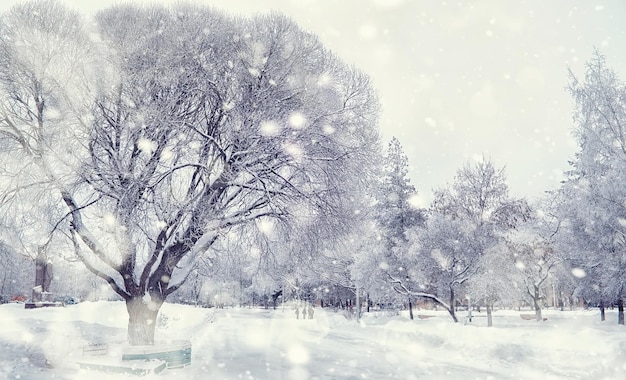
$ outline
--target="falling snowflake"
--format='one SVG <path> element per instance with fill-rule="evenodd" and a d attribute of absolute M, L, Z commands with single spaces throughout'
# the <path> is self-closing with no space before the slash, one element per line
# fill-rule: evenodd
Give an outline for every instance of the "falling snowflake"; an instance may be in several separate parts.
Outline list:
<path fill-rule="evenodd" d="M 310 359 L 310 355 L 308 350 L 304 347 L 298 344 L 293 344 L 288 349 L 287 356 L 290 362 L 294 364 L 300 364 L 300 365 L 308 363 Z"/>
<path fill-rule="evenodd" d="M 578 278 L 582 278 L 586 277 L 586 272 L 581 268 L 573 268 L 571 272 L 574 277 Z"/>
<path fill-rule="evenodd" d="M 137 143 L 137 146 L 141 152 L 142 152 L 149 155 L 153 153 L 156 150 L 157 146 L 156 142 L 150 140 L 146 138 L 140 138 Z"/>
<path fill-rule="evenodd" d="M 450 265 L 449 259 L 445 257 L 441 251 L 441 250 L 437 249 L 433 249 L 430 254 L 431 254 L 431 256 L 438 264 L 442 269 L 449 269 Z"/>
<path fill-rule="evenodd" d="M 305 127 L 306 123 L 306 118 L 302 113 L 298 112 L 293 112 L 289 117 L 288 121 L 291 127 L 295 129 L 301 129 Z"/>
<path fill-rule="evenodd" d="M 169 148 L 165 148 L 161 154 L 161 158 L 166 161 L 168 161 L 173 158 L 174 154 L 172 150 Z"/>
<path fill-rule="evenodd" d="M 283 149 L 286 153 L 294 158 L 294 159 L 299 160 L 304 156 L 304 151 L 300 145 L 293 143 L 287 143 L 283 145 Z"/>
<path fill-rule="evenodd" d="M 110 227 L 114 227 L 116 222 L 116 219 L 114 215 L 110 213 L 106 213 L 103 218 L 104 220 L 105 226 Z"/>
<path fill-rule="evenodd" d="M 262 219 L 257 222 L 257 225 L 260 231 L 267 236 L 271 236 L 273 234 L 275 226 L 274 225 L 273 221 L 269 219 Z"/>
<path fill-rule="evenodd" d="M 436 128 L 437 127 L 437 123 L 436 120 L 430 117 L 426 117 L 424 120 L 424 121 L 428 126 L 432 128 Z"/>
<path fill-rule="evenodd" d="M 369 24 L 365 24 L 360 27 L 358 31 L 359 35 L 364 39 L 368 40 L 376 38 L 378 34 L 378 30 L 375 25 Z"/>
<path fill-rule="evenodd" d="M 248 72 L 253 76 L 259 78 L 261 73 L 259 69 L 251 67 L 251 68 L 248 69 Z"/>
<path fill-rule="evenodd" d="M 324 134 L 329 135 L 333 134 L 335 132 L 335 128 L 333 126 L 329 125 L 324 125 L 322 128 Z"/>
<path fill-rule="evenodd" d="M 279 124 L 273 121 L 267 121 L 260 124 L 260 133 L 264 136 L 269 136 L 267 137 L 276 136 L 280 133 L 281 128 Z"/>
<path fill-rule="evenodd" d="M 331 75 L 327 73 L 323 73 L 318 77 L 317 84 L 320 87 L 325 87 L 331 84 L 332 83 L 332 79 Z"/>
<path fill-rule="evenodd" d="M 424 202 L 422 198 L 419 194 L 413 194 L 407 200 L 409 205 L 414 208 L 417 209 L 424 207 Z"/>
<path fill-rule="evenodd" d="M 225 111 L 229 111 L 233 109 L 235 107 L 235 103 L 231 101 L 230 102 L 226 102 L 222 105 L 222 109 Z"/>

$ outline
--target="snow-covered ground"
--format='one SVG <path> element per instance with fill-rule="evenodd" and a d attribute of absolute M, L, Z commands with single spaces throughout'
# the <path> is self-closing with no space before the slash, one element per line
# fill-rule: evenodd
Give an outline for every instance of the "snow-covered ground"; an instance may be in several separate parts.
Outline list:
<path fill-rule="evenodd" d="M 615 311 L 607 311 L 607 322 L 599 322 L 598 310 L 544 311 L 545 322 L 522 320 L 518 311 L 497 311 L 494 315 L 494 327 L 487 329 L 484 315 L 476 312 L 472 324 L 453 324 L 444 313 L 423 310 L 415 313 L 434 317 L 410 321 L 405 315 L 391 316 L 375 313 L 365 316 L 360 323 L 346 318 L 343 314 L 316 308 L 314 320 L 296 320 L 294 310 L 288 307 L 275 310 L 249 309 L 207 309 L 166 303 L 162 309 L 157 332 L 157 340 L 189 339 L 192 343 L 192 364 L 182 369 L 170 369 L 149 378 L 215 379 L 538 379 L 626 379 L 626 328 L 617 325 Z M 127 315 L 123 302 L 86 302 L 61 308 L 25 310 L 23 304 L 0 304 L 0 379 L 63 379 L 130 378 L 130 375 L 110 375 L 79 369 L 75 361 L 81 359 L 84 344 L 99 342 L 119 342 L 125 339 Z"/>

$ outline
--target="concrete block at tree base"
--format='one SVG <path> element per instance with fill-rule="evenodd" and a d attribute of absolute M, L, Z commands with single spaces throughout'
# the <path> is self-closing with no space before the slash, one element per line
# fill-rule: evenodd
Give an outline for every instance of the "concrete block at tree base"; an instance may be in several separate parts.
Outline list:
<path fill-rule="evenodd" d="M 142 376 L 150 374 L 157 374 L 163 371 L 166 367 L 166 362 L 159 360 L 144 360 L 128 362 L 128 361 L 109 359 L 95 358 L 85 358 L 77 363 L 81 369 L 91 370 L 95 370 L 108 373 L 117 373 L 137 375 Z"/>
<path fill-rule="evenodd" d="M 175 341 L 167 344 L 159 344 L 143 346 L 127 346 L 123 348 L 122 360 L 126 361 L 143 360 L 161 360 L 167 363 L 167 368 L 179 368 L 191 364 L 191 341 Z"/>

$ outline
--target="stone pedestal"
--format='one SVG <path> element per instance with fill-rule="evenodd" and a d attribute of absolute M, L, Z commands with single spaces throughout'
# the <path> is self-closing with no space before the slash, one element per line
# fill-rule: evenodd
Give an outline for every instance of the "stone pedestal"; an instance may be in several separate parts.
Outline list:
<path fill-rule="evenodd" d="M 128 361 L 137 360 L 161 360 L 167 362 L 167 368 L 179 368 L 191 364 L 191 341 L 182 341 L 182 340 L 164 344 L 157 344 L 149 346 L 126 346 L 123 350 L 122 360 Z"/>

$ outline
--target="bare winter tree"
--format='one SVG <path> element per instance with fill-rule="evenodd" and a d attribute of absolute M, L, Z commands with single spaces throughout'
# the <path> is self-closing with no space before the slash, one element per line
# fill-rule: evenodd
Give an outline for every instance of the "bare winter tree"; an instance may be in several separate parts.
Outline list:
<path fill-rule="evenodd" d="M 397 290 L 406 294 L 429 299 L 445 308 L 456 323 L 458 319 L 455 312 L 455 306 L 459 293 L 466 288 L 468 281 L 479 273 L 482 255 L 502 241 L 504 233 L 514 228 L 529 217 L 530 210 L 525 200 L 509 196 L 504 169 L 497 169 L 491 161 L 484 160 L 471 165 L 466 165 L 458 171 L 454 181 L 451 185 L 436 192 L 425 227 L 419 227 L 408 232 L 408 253 L 395 257 L 389 274 Z"/>
<path fill-rule="evenodd" d="M 469 294 L 475 302 L 481 302 L 485 307 L 487 314 L 487 326 L 493 326 L 493 311 L 497 302 L 509 302 L 513 300 L 519 300 L 520 294 L 520 285 L 512 280 L 509 274 L 516 270 L 515 263 L 509 248 L 505 242 L 502 242 L 489 249 L 480 256 L 478 264 L 479 269 L 477 273 L 468 280 L 468 290 Z"/>
<path fill-rule="evenodd" d="M 507 244 L 509 248 L 508 255 L 511 257 L 509 269 L 504 272 L 510 280 L 521 292 L 521 296 L 531 300 L 537 321 L 542 321 L 542 308 L 546 295 L 544 290 L 547 280 L 553 278 L 555 272 L 558 266 L 562 262 L 562 258 L 554 248 L 552 242 L 534 231 L 532 226 L 529 228 L 523 228 L 513 233 Z"/>
<path fill-rule="evenodd" d="M 377 115 L 378 103 L 367 76 L 341 62 L 321 45 L 316 37 L 300 30 L 292 21 L 277 13 L 244 20 L 231 18 L 206 8 L 186 5 L 174 8 L 121 6 L 102 11 L 97 16 L 102 45 L 106 46 L 105 76 L 87 76 L 91 99 L 90 118 L 78 113 L 75 129 L 69 121 L 57 130 L 64 133 L 59 140 L 32 132 L 13 120 L 20 115 L 5 104 L 5 116 L 1 125 L 3 136 L 33 162 L 55 191 L 51 196 L 68 210 L 65 227 L 71 231 L 76 252 L 88 269 L 109 283 L 113 290 L 125 300 L 129 315 L 129 342 L 133 345 L 153 344 L 156 316 L 164 300 L 185 282 L 195 262 L 223 236 L 256 221 L 280 221 L 277 225 L 291 225 L 321 217 L 338 230 L 342 222 L 336 210 L 368 177 L 368 163 L 378 155 Z M 30 102 L 23 116 L 34 127 L 44 131 L 53 102 L 16 82 L 4 90 Z M 59 20 L 44 7 L 58 7 L 58 3 L 32 3 L 26 6 L 41 7 L 32 29 L 61 28 L 67 18 Z M 62 149 L 70 164 L 52 168 L 51 146 Z M 58 103 L 63 115 L 80 109 L 76 103 Z M 58 90 L 70 101 L 75 92 Z M 60 46 L 42 35 L 44 45 Z M 32 87 L 38 89 L 38 80 L 32 80 Z"/>

